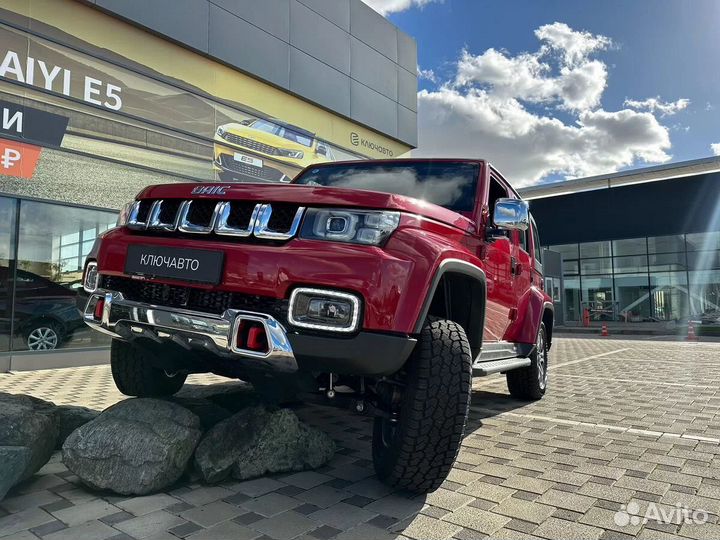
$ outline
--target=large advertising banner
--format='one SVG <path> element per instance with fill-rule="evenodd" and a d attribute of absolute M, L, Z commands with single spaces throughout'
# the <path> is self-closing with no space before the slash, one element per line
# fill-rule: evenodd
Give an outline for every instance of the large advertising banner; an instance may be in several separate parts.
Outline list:
<path fill-rule="evenodd" d="M 0 192 L 116 209 L 149 183 L 186 181 L 289 182 L 303 167 L 325 161 L 398 156 L 409 148 L 264 83 L 142 31 L 77 2 L 32 0 L 0 8 L 0 139 L 7 139 L 0 149 Z M 32 32 L 13 23 L 19 15 L 30 16 Z M 158 60 L 171 48 L 174 55 L 169 63 Z M 108 26 L 104 34 L 96 29 L 99 24 Z M 12 132 L 22 123 L 23 133 Z"/>

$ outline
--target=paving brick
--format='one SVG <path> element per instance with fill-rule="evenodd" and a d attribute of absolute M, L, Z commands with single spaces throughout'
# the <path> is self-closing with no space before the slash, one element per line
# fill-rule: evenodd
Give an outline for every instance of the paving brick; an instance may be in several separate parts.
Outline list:
<path fill-rule="evenodd" d="M 0 518 L 0 537 L 16 533 L 28 529 L 46 524 L 55 521 L 55 518 L 43 510 L 38 508 L 33 508 L 8 515 L 4 517 Z"/>
<path fill-rule="evenodd" d="M 252 540 L 257 538 L 261 535 L 256 531 L 231 521 L 227 521 L 216 525 L 207 529 L 203 529 L 186 537 L 186 540 Z"/>
<path fill-rule="evenodd" d="M 586 512 L 597 500 L 596 498 L 575 493 L 568 493 L 552 489 L 550 489 L 538 498 L 536 502 L 552 506 L 578 512 Z"/>
<path fill-rule="evenodd" d="M 511 488 L 498 485 L 489 484 L 481 480 L 459 490 L 461 493 L 498 503 L 512 496 L 512 495 L 516 490 Z"/>
<path fill-rule="evenodd" d="M 556 508 L 535 502 L 531 502 L 519 499 L 511 498 L 505 500 L 491 510 L 492 512 L 519 519 L 539 524 L 553 514 Z"/>
<path fill-rule="evenodd" d="M 603 532 L 603 529 L 596 527 L 550 517 L 537 527 L 533 532 L 534 535 L 549 539 L 558 539 L 563 538 L 568 539 L 572 538 L 589 540 L 594 539 L 598 539 Z"/>
<path fill-rule="evenodd" d="M 118 512 L 119 508 L 99 499 L 87 503 L 81 504 L 52 512 L 55 517 L 71 527 L 93 520 L 101 518 Z"/>
<path fill-rule="evenodd" d="M 421 515 L 417 515 L 412 521 L 408 527 L 403 531 L 403 535 L 418 540 L 445 540 L 451 538 L 463 528 L 458 525 Z"/>
<path fill-rule="evenodd" d="M 465 506 L 456 511 L 449 514 L 442 519 L 444 520 L 487 535 L 491 535 L 501 528 L 512 519 L 506 516 L 471 507 Z"/>
<path fill-rule="evenodd" d="M 441 488 L 428 495 L 425 499 L 425 503 L 451 511 L 455 510 L 465 505 L 473 500 L 473 497 Z"/>
<path fill-rule="evenodd" d="M 319 523 L 293 511 L 287 511 L 272 518 L 264 519 L 250 525 L 251 528 L 272 538 L 280 540 L 289 540 L 317 528 Z M 335 527 L 341 529 L 348 527 Z"/>
<path fill-rule="evenodd" d="M 223 501 L 217 501 L 188 510 L 179 515 L 186 520 L 194 522 L 203 527 L 210 527 L 219 523 L 233 518 L 244 512 L 242 509 Z"/>
<path fill-rule="evenodd" d="M 181 518 L 162 510 L 155 512 L 131 519 L 114 525 L 115 528 L 137 539 L 142 539 L 165 531 L 186 522 Z"/>
<path fill-rule="evenodd" d="M 129 498 L 121 502 L 116 503 L 116 506 L 137 516 L 139 516 L 167 508 L 180 502 L 178 499 L 163 493 L 153 495 Z"/>

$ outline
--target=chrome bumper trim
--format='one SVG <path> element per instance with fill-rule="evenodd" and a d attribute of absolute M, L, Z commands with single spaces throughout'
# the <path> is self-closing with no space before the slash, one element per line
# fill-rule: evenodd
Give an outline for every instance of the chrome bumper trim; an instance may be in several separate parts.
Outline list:
<path fill-rule="evenodd" d="M 298 369 L 295 357 L 284 327 L 274 318 L 266 314 L 232 309 L 225 310 L 221 316 L 200 312 L 154 305 L 127 300 L 119 291 L 98 290 L 89 296 L 83 314 L 84 321 L 91 328 L 119 339 L 126 339 L 130 336 L 139 336 L 148 331 L 152 331 L 152 337 L 176 342 L 180 340 L 186 347 L 198 346 L 204 349 L 213 348 L 221 354 L 258 362 L 258 366 L 279 371 L 292 372 Z M 268 349 L 266 353 L 236 348 L 234 339 L 239 321 L 245 319 L 263 323 L 268 340 Z M 101 320 L 95 319 L 94 314 L 96 304 L 101 298 L 104 302 Z"/>

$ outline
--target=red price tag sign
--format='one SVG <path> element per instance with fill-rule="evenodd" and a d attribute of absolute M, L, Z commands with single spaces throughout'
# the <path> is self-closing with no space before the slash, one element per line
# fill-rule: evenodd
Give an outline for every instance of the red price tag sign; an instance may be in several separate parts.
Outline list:
<path fill-rule="evenodd" d="M 33 177 L 41 152 L 41 147 L 4 139 L 0 139 L 0 175 L 12 176 L 29 179 Z"/>

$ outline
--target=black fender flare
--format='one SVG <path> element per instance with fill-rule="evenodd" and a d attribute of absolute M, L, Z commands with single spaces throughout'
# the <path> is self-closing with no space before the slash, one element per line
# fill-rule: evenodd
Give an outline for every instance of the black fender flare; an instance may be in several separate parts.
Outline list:
<path fill-rule="evenodd" d="M 414 327 L 414 334 L 420 334 L 429 311 L 434 296 L 443 276 L 449 272 L 454 273 L 462 274 L 477 280 L 481 285 L 481 298 L 472 298 L 474 309 L 480 309 L 483 311 L 479 314 L 480 322 L 479 327 L 475 329 L 465 329 L 471 341 L 476 341 L 481 348 L 484 328 L 487 294 L 487 282 L 485 272 L 477 266 L 464 260 L 448 258 L 441 261 L 436 270 Z M 475 332 L 475 336 L 470 336 L 471 331 Z"/>

